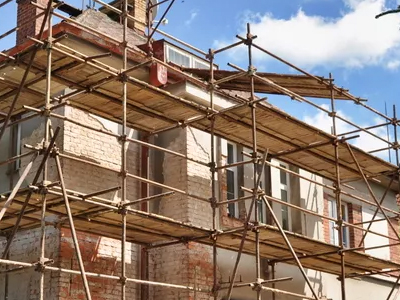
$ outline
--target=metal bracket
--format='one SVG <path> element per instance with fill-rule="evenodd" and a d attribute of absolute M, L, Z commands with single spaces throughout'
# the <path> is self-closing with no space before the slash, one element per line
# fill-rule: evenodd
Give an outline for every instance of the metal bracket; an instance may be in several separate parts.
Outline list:
<path fill-rule="evenodd" d="M 49 259 L 43 258 L 41 257 L 37 263 L 35 265 L 35 271 L 40 272 L 44 272 L 46 266 L 54 263 L 54 261 L 53 259 Z"/>

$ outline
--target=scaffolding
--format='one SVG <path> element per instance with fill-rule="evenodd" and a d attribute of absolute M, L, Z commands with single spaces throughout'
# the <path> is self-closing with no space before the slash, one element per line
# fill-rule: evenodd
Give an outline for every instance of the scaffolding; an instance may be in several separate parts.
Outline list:
<path fill-rule="evenodd" d="M 307 268 L 338 275 L 341 283 L 341 299 L 346 299 L 346 278 L 363 277 L 400 271 L 400 264 L 368 255 L 361 251 L 400 245 L 400 235 L 392 223 L 390 215 L 399 217 L 400 213 L 382 205 L 390 189 L 399 190 L 399 146 L 397 138 L 398 121 L 395 110 L 392 118 L 367 105 L 365 101 L 334 85 L 332 76 L 325 78 L 312 75 L 258 45 L 249 24 L 246 37 L 237 36 L 238 41 L 223 48 L 205 52 L 159 30 L 159 22 L 154 28 L 150 19 L 151 12 L 158 4 L 148 4 L 146 24 L 128 14 L 128 1 L 124 0 L 121 10 L 99 0 L 93 0 L 120 15 L 122 22 L 122 41 L 95 30 L 57 12 L 62 3 L 50 2 L 45 8 L 34 2 L 30 4 L 43 11 L 35 17 L 43 17 L 43 22 L 38 35 L 22 45 L 1 53 L 0 70 L 17 61 L 21 73 L 16 82 L 2 77 L 0 81 L 1 139 L 8 127 L 37 116 L 42 116 L 45 124 L 43 142 L 38 145 L 26 145 L 27 152 L 10 158 L 0 164 L 11 164 L 25 157 L 31 157 L 12 191 L 1 197 L 0 229 L 8 234 L 0 263 L 11 267 L 7 272 L 35 267 L 41 272 L 40 299 L 44 299 L 44 272 L 50 271 L 81 275 L 87 300 L 91 298 L 88 276 L 119 281 L 121 288 L 121 299 L 126 300 L 126 284 L 150 285 L 207 294 L 216 300 L 223 296 L 231 300 L 233 288 L 250 287 L 260 300 L 263 290 L 304 299 L 320 299 L 303 268 Z M 213 250 L 213 286 L 208 289 L 127 277 L 126 273 L 126 242 L 138 243 L 150 249 L 191 242 L 209 245 Z M 148 173 L 130 173 L 127 167 L 127 143 L 134 143 L 146 149 L 155 149 L 209 168 L 211 181 L 211 199 L 149 179 Z M 334 193 L 337 206 L 337 219 L 275 198 L 259 185 L 265 166 L 277 169 L 322 187 Z M 108 135 L 121 143 L 121 166 L 119 170 L 64 153 L 57 147 L 56 140 L 60 133 L 60 128 L 52 125 L 57 119 Z M 210 161 L 204 162 L 175 151 L 158 146 L 144 139 L 130 138 L 127 133 L 128 128 L 138 128 L 149 136 L 186 126 L 191 126 L 210 134 Z M 85 271 L 76 230 L 112 237 L 121 240 L 121 270 L 119 276 Z M 212 207 L 212 228 L 205 228 L 136 209 L 131 206 L 169 196 L 175 193 L 207 203 Z M 272 208 L 272 202 L 336 223 L 340 245 L 335 246 L 284 230 Z M 55 267 L 45 256 L 46 214 L 67 217 L 80 270 Z M 146 68 L 153 63 L 158 63 L 177 76 L 207 90 L 210 96 L 209 106 L 177 96 L 130 75 L 131 71 Z M 89 194 L 67 188 L 60 159 L 70 160 L 114 172 L 120 181 L 120 185 Z M 207 59 L 210 64 L 209 70 L 182 69 L 153 57 L 152 38 L 156 32 L 182 44 Z M 332 134 L 325 133 L 292 117 L 267 103 L 257 93 L 279 94 L 310 105 L 327 114 L 332 120 Z M 246 163 L 253 166 L 253 187 L 240 187 L 248 195 L 231 200 L 222 201 L 217 197 L 216 178 L 219 171 Z M 110 53 L 88 56 L 62 43 L 67 33 L 74 33 L 85 32 L 101 38 L 122 59 L 122 66 L 119 70 L 98 60 Z M 283 262 L 297 266 L 310 290 L 312 297 L 275 288 L 275 283 L 290 280 L 286 278 L 262 279 L 260 266 L 261 258 L 267 258 L 273 271 L 276 263 Z M 41 227 L 41 256 L 38 262 L 14 261 L 7 258 L 17 230 Z M 66 104 L 88 110 L 122 125 L 122 132 L 117 134 L 99 129 L 53 112 Z M 335 105 L 338 100 L 350 101 L 384 119 L 385 123 L 364 128 L 338 114 Z M 248 159 L 233 164 L 217 165 L 215 137 L 225 138 L 251 149 L 251 153 L 243 153 Z M 218 210 L 228 204 L 247 200 L 251 201 L 243 226 L 219 229 Z M 342 195 L 376 207 L 372 221 L 355 224 L 343 220 Z M 357 138 L 362 131 L 389 146 L 372 152 L 394 150 L 396 161 L 394 165 L 352 146 L 348 141 Z M 253 62 L 254 48 L 296 70 L 302 75 L 286 75 L 258 73 Z M 216 55 L 241 45 L 247 46 L 248 69 L 231 64 L 233 71 L 217 71 L 214 66 Z M 237 251 L 237 257 L 227 286 L 220 286 L 218 279 L 218 252 L 219 248 Z M 128 21 L 147 26 L 147 54 L 141 53 L 127 44 Z M 235 282 L 242 254 L 255 255 L 255 282 Z M 151 185 L 169 191 L 154 195 L 143 191 L 140 199 L 132 200 L 127 197 L 127 181 L 129 177 L 141 183 L 144 191 Z M 317 181 L 271 163 L 276 158 L 329 180 L 332 184 Z M 346 227 L 363 231 L 362 240 L 357 247 L 345 248 L 342 234 Z M 360 179 L 366 186 L 372 202 L 343 189 L 348 183 Z M 372 223 L 383 219 L 377 219 L 378 213 L 382 214 L 395 234 L 395 238 L 371 230 Z M 368 232 L 389 239 L 389 244 L 367 248 L 362 245 Z M 387 140 L 371 131 L 377 127 L 393 126 L 394 141 Z M 259 222 L 259 204 L 262 200 L 273 221 L 270 225 Z M 37 159 L 40 163 L 30 187 L 20 188 Z M 216 94 L 226 97 L 236 104 L 227 108 L 218 109 L 215 103 Z M 387 188 L 380 200 L 370 185 L 370 181 L 381 181 Z M 347 123 L 357 129 L 346 133 L 337 133 L 337 120 Z M 309 97 L 329 98 L 331 102 L 330 110 L 316 104 Z M 122 193 L 118 204 L 100 196 L 118 190 Z M 49 162 L 55 163 L 59 181 L 49 182 Z M 56 89 L 74 87 L 71 92 L 59 97 L 53 97 Z M 83 75 L 67 72 L 71 64 L 81 66 Z M 227 89 L 247 91 L 248 97 L 226 93 Z M 400 279 L 398 275 L 386 300 L 391 299 Z M 121 94 L 105 93 L 105 88 L 121 88 Z M 161 18 L 165 17 L 176 0 L 170 0 Z M 41 201 L 31 203 L 32 194 L 41 194 Z M 64 19 L 63 23 L 53 26 L 54 17 Z M 2 38 L 18 30 L 17 27 L 3 34 Z M 32 114 L 18 119 L 12 118 L 27 112 Z M 34 79 L 29 76 L 31 70 L 38 74 Z M 33 85 L 45 79 L 45 86 Z M 87 210 L 86 214 L 78 213 L 83 207 Z M 81 82 L 82 76 L 93 79 Z M 0 7 L 13 2 L 6 0 Z M 135 65 L 130 65 L 131 60 L 137 61 Z M 106 104 L 107 108 L 103 110 L 99 107 Z"/>

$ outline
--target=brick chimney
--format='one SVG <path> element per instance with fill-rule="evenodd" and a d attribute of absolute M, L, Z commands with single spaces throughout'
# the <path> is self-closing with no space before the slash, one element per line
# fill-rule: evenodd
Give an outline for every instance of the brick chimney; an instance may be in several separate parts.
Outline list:
<path fill-rule="evenodd" d="M 128 0 L 128 7 L 129 15 L 142 22 L 146 24 L 146 14 L 147 4 L 148 0 Z M 106 7 L 102 7 L 98 10 L 108 15 L 112 19 L 117 22 L 120 22 L 120 15 L 111 10 Z M 128 27 L 129 27 L 137 31 L 137 32 L 144 33 L 146 29 L 144 25 L 137 22 L 131 21 L 133 20 L 128 19 Z M 117 8 L 122 11 L 123 9 L 123 0 L 115 0 L 107 4 Z"/>
<path fill-rule="evenodd" d="M 146 15 L 147 1 L 145 0 L 133 0 L 132 4 L 132 0 L 128 0 L 128 4 L 132 5 L 132 9 L 130 13 L 130 14 L 138 20 L 142 22 L 146 23 Z M 141 32 L 145 33 L 145 26 L 136 22 L 133 23 L 135 24 L 130 25 L 128 21 L 128 24 Z"/>
<path fill-rule="evenodd" d="M 39 32 L 43 21 L 44 16 L 39 17 L 35 19 L 33 18 L 44 11 L 30 4 L 31 0 L 18 0 L 17 3 L 18 4 L 17 11 L 17 27 L 19 28 L 16 35 L 16 45 L 20 44 L 27 40 L 27 36 L 35 37 Z M 32 0 L 43 7 L 47 7 L 48 0 Z"/>

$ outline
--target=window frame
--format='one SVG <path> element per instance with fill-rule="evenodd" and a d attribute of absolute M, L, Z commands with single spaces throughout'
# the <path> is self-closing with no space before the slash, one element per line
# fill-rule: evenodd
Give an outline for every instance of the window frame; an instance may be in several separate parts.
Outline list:
<path fill-rule="evenodd" d="M 228 176 L 226 176 L 227 197 L 227 201 L 235 199 L 237 199 L 239 194 L 238 179 L 238 167 L 236 166 L 234 167 L 227 167 L 226 169 L 227 173 L 228 171 L 233 173 L 233 197 L 232 199 L 228 199 L 228 192 L 229 188 L 228 183 Z M 226 164 L 230 164 L 238 162 L 237 161 L 237 145 L 234 143 L 227 141 L 226 148 L 226 155 L 227 159 L 226 160 Z M 239 218 L 239 207 L 238 202 L 234 202 L 236 203 L 231 203 L 227 205 L 227 210 L 228 216 L 236 218 Z M 232 157 L 233 161 L 229 163 L 229 146 L 232 146 L 233 154 L 232 152 Z M 231 213 L 231 210 L 233 210 L 233 213 Z"/>
<path fill-rule="evenodd" d="M 196 68 L 195 63 L 203 64 L 204 66 L 205 67 L 201 69 L 207 69 L 211 68 L 209 62 L 205 61 L 198 57 L 193 54 L 173 45 L 166 43 L 165 42 L 164 49 L 164 54 L 165 62 L 171 62 L 177 65 L 179 65 L 178 64 L 172 61 L 171 61 L 169 53 L 170 50 L 174 51 L 179 54 L 185 56 L 190 59 L 189 60 L 189 66 L 181 65 L 179 66 L 184 66 L 190 68 Z"/>
<path fill-rule="evenodd" d="M 339 244 L 339 233 L 337 229 L 336 228 L 336 222 L 329 220 L 328 224 L 329 228 L 329 239 L 331 244 L 338 246 Z M 331 199 L 327 199 L 328 201 L 328 213 L 329 217 L 336 219 L 337 219 L 337 204 L 336 200 L 332 197 L 329 198 Z M 345 248 L 349 248 L 350 246 L 350 236 L 349 227 L 344 225 L 343 230 L 343 243 Z M 349 221 L 349 214 L 348 203 L 342 201 L 341 206 L 342 204 L 342 210 L 343 220 L 347 222 Z"/>
<path fill-rule="evenodd" d="M 284 202 L 289 203 L 290 203 L 290 190 L 289 186 L 290 184 L 290 180 L 289 173 L 284 171 L 281 169 L 279 169 L 279 186 L 280 194 L 279 199 Z M 289 206 L 281 204 L 281 224 L 283 229 L 286 230 L 290 231 L 292 230 L 291 209 Z M 285 163 L 279 161 L 278 163 L 280 168 L 284 168 L 289 171 L 289 165 Z M 282 191 L 286 191 L 286 201 L 282 199 Z M 284 225 L 284 214 L 287 214 L 287 226 Z M 285 183 L 282 182 L 282 174 L 284 174 L 285 178 Z"/>

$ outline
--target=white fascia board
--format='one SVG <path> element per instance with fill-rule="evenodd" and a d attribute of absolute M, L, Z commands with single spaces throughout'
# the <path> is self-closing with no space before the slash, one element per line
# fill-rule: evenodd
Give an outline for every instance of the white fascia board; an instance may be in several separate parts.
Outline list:
<path fill-rule="evenodd" d="M 190 100 L 191 100 L 203 105 L 208 106 L 210 105 L 210 93 L 207 91 L 188 82 L 179 82 L 181 83 L 172 84 L 167 87 L 166 90 L 177 96 Z M 228 108 L 237 104 L 227 98 L 214 93 L 214 106 L 217 111 L 224 108 Z"/>

